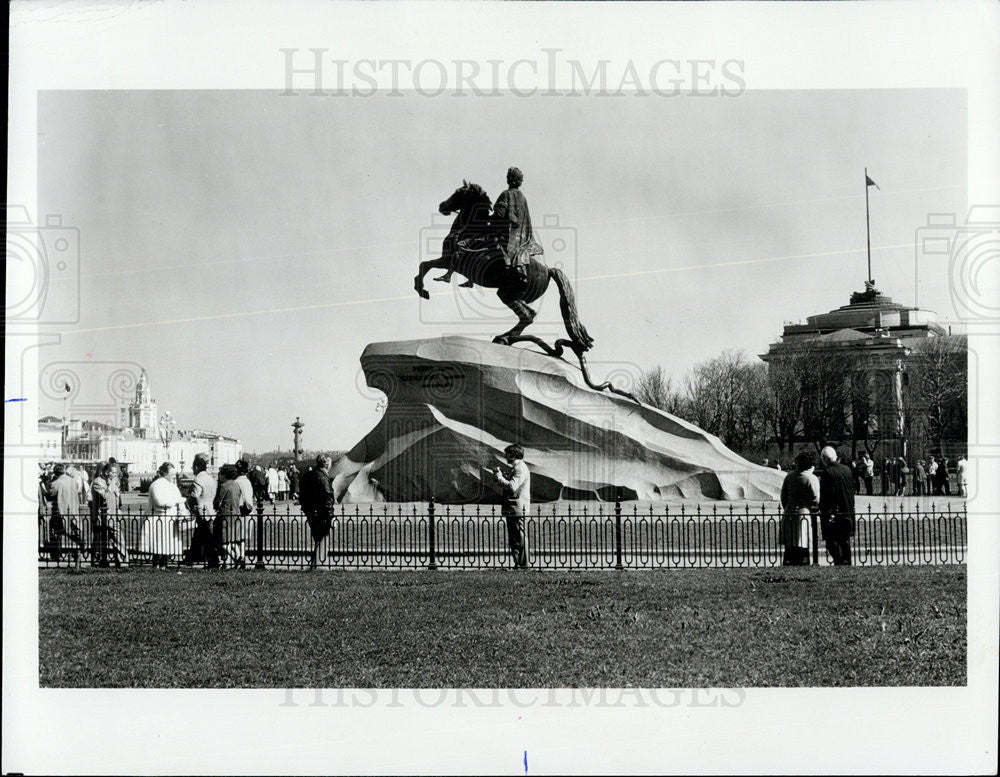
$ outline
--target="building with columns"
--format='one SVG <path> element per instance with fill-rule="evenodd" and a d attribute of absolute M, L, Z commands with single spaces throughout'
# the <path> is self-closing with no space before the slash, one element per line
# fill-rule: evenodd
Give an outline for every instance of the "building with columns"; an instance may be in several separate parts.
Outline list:
<path fill-rule="evenodd" d="M 800 390 L 799 398 L 820 419 L 816 425 L 828 442 L 842 446 L 858 442 L 858 428 L 864 428 L 862 442 L 874 447 L 878 456 L 911 456 L 907 395 L 910 379 L 923 358 L 926 343 L 933 338 L 953 338 L 937 322 L 936 313 L 897 303 L 875 288 L 874 282 L 868 281 L 864 291 L 852 293 L 848 304 L 827 312 L 807 317 L 806 322 L 785 324 L 781 337 L 760 358 L 768 364 L 769 371 L 782 371 L 788 376 L 790 391 Z M 789 440 L 815 438 L 801 421 L 799 429 L 790 431 Z M 823 412 L 837 421 L 844 420 L 838 430 L 834 421 L 823 424 Z M 965 440 L 954 440 L 949 447 L 962 449 Z M 965 349 L 964 337 L 960 337 L 960 348 Z M 823 372 L 831 371 L 824 384 Z M 866 447 L 860 444 L 858 454 Z M 823 408 L 824 401 L 832 406 Z"/>

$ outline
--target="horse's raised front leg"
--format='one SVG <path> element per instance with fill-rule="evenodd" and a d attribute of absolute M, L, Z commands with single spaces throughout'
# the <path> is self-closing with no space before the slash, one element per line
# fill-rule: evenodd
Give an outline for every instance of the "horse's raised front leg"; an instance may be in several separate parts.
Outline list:
<path fill-rule="evenodd" d="M 502 334 L 494 338 L 493 342 L 501 344 L 509 345 L 511 339 L 520 335 L 527 326 L 531 324 L 536 316 L 536 312 L 525 303 L 519 300 L 506 300 L 501 296 L 501 300 L 509 307 L 513 310 L 518 317 L 519 321 L 513 328 Z"/>
<path fill-rule="evenodd" d="M 450 269 L 450 262 L 443 257 L 437 259 L 424 261 L 419 264 L 419 271 L 414 280 L 414 288 L 421 297 L 425 299 L 429 299 L 429 294 L 424 287 L 424 277 L 429 270 L 434 269 Z"/>

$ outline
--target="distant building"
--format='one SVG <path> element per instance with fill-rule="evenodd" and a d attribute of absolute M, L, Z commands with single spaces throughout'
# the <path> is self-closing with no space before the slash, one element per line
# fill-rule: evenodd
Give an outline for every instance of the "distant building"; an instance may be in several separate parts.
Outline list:
<path fill-rule="evenodd" d="M 827 312 L 807 317 L 806 323 L 786 324 L 779 341 L 771 344 L 767 352 L 759 357 L 773 370 L 783 370 L 790 374 L 811 370 L 820 374 L 825 364 L 846 365 L 839 376 L 845 383 L 855 380 L 854 388 L 844 388 L 842 413 L 843 425 L 838 431 L 832 424 L 827 428 L 827 441 L 837 444 L 856 442 L 859 438 L 856 427 L 859 423 L 867 427 L 863 436 L 870 442 L 878 442 L 878 456 L 910 456 L 909 436 L 912 406 L 907 400 L 907 391 L 912 374 L 917 372 L 926 349 L 925 345 L 931 338 L 954 339 L 964 353 L 965 336 L 951 336 L 936 321 L 936 313 L 896 303 L 876 289 L 873 282 L 866 282 L 866 291 L 852 293 L 849 304 Z M 809 394 L 824 391 L 829 395 L 831 386 L 817 386 L 803 390 L 802 401 L 807 405 L 824 401 Z M 965 447 L 963 440 L 949 440 L 948 452 Z M 808 431 L 800 422 L 797 439 L 809 439 Z"/>
<path fill-rule="evenodd" d="M 133 401 L 119 411 L 122 425 L 118 427 L 94 421 L 71 419 L 65 424 L 62 419 L 51 417 L 40 419 L 38 427 L 43 459 L 106 460 L 111 457 L 129 464 L 129 471 L 134 474 L 154 472 L 163 461 L 169 461 L 189 472 L 195 454 L 202 453 L 208 455 L 210 468 L 216 470 L 223 464 L 234 463 L 242 457 L 243 445 L 238 439 L 204 429 L 176 430 L 166 447 L 161 438 L 157 405 L 150 392 L 148 377 L 143 371 L 137 384 Z"/>
<path fill-rule="evenodd" d="M 62 419 L 50 415 L 39 420 L 38 431 L 40 450 L 40 456 L 42 460 L 55 460 L 63 458 L 63 426 Z"/>

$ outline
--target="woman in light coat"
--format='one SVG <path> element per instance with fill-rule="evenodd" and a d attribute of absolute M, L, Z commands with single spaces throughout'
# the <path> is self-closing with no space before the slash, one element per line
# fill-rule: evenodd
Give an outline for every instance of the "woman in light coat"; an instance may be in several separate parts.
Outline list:
<path fill-rule="evenodd" d="M 814 472 L 813 455 L 803 450 L 796 457 L 794 470 L 788 473 L 783 482 L 781 493 L 782 517 L 779 529 L 779 543 L 784 546 L 783 565 L 808 565 L 809 551 L 810 515 L 818 507 L 820 492 L 819 482 Z"/>
<path fill-rule="evenodd" d="M 185 505 L 185 500 L 175 482 L 176 473 L 173 464 L 165 462 L 158 468 L 158 477 L 150 484 L 148 506 L 150 515 L 143 524 L 140 547 L 143 552 L 152 555 L 154 566 L 165 566 L 171 557 L 178 559 L 183 556 L 185 544 L 185 531 L 192 528 L 193 520 L 190 516 Z"/>
<path fill-rule="evenodd" d="M 288 477 L 285 467 L 279 468 L 277 473 L 278 481 L 278 498 L 283 501 L 288 498 Z"/>

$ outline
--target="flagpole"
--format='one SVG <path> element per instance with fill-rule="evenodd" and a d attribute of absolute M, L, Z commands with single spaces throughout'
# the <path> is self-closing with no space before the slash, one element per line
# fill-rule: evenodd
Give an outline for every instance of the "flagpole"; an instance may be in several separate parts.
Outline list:
<path fill-rule="evenodd" d="M 866 233 L 867 255 L 868 281 L 872 281 L 870 242 L 870 225 L 869 200 L 868 188 L 869 190 L 867 167 L 865 167 L 865 183 L 866 205 Z"/>

